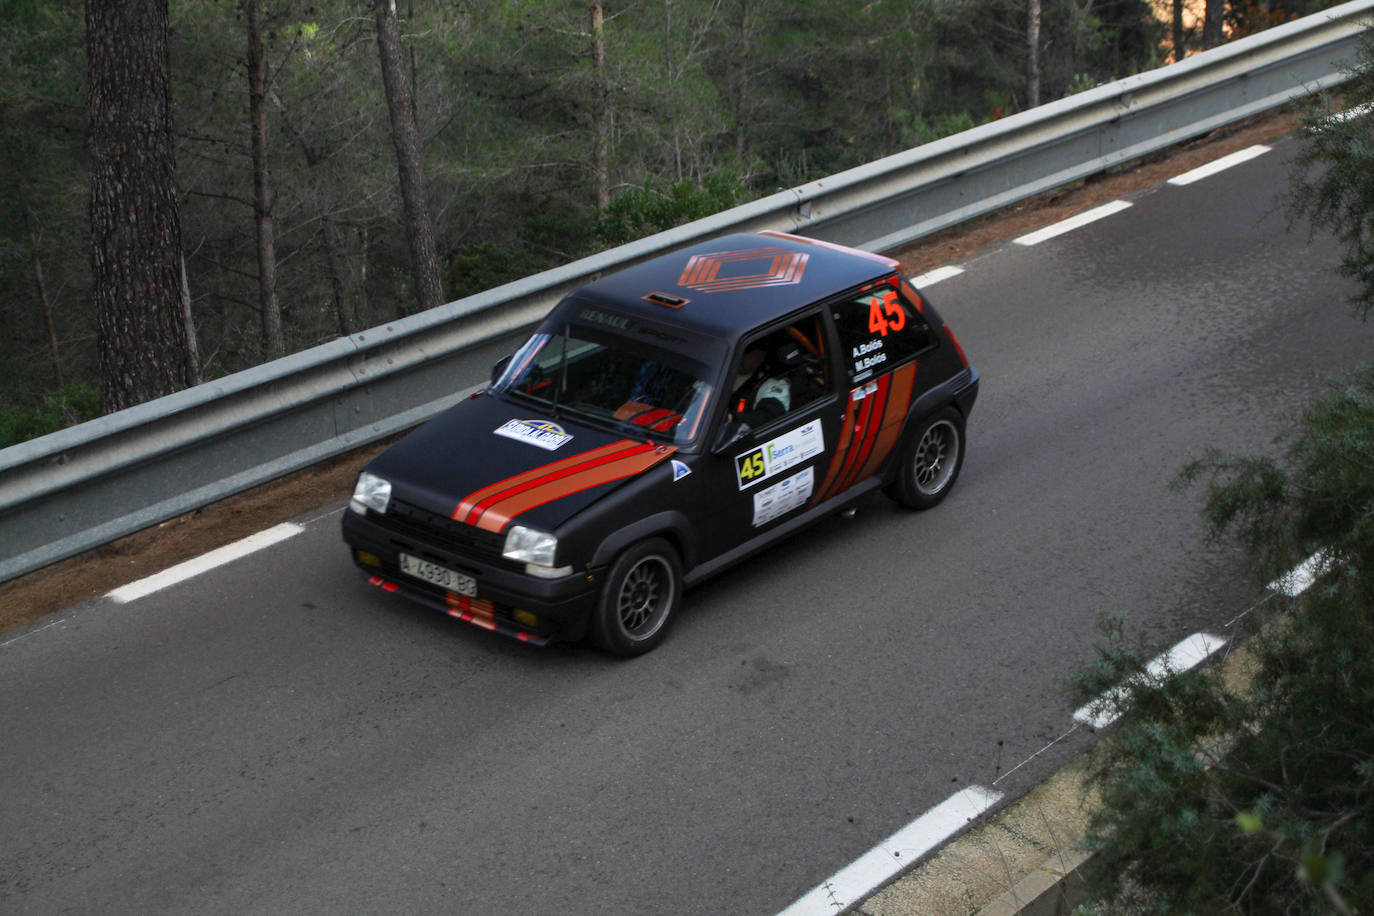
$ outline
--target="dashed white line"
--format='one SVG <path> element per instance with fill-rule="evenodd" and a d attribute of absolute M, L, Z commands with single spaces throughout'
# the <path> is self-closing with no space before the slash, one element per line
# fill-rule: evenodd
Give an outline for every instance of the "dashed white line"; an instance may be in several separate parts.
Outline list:
<path fill-rule="evenodd" d="M 1146 676 L 1156 679 L 1188 670 L 1199 664 L 1226 644 L 1227 639 L 1204 633 L 1197 633 L 1183 640 L 1167 652 L 1151 661 L 1146 667 Z M 1116 721 L 1120 714 L 1119 705 L 1129 686 L 1122 685 L 1075 711 L 1073 715 L 1074 720 L 1095 729 L 1101 729 Z"/>
<path fill-rule="evenodd" d="M 1003 794 L 978 786 L 972 786 L 959 792 L 919 817 L 789 906 L 780 916 L 818 916 L 836 913 L 862 899 L 897 873 L 948 839 L 1001 800 Z"/>
<path fill-rule="evenodd" d="M 1262 155 L 1270 151 L 1270 147 L 1263 145 L 1256 145 L 1235 152 L 1194 169 L 1169 179 L 1167 183 L 1176 186 L 1184 186 L 1211 176 Z"/>
<path fill-rule="evenodd" d="M 290 538 L 304 530 L 300 525 L 284 523 L 179 564 L 161 572 L 118 588 L 106 594 L 107 598 L 118 603 L 126 603 L 145 596 Z"/>
<path fill-rule="evenodd" d="M 1355 118 L 1361 117 L 1374 111 L 1374 104 L 1369 103 L 1365 103 L 1330 115 L 1327 120 L 1333 125 L 1346 122 Z"/>
<path fill-rule="evenodd" d="M 1290 597 L 1296 597 L 1310 587 L 1318 576 L 1327 570 L 1328 560 L 1326 553 L 1319 551 L 1290 571 L 1271 582 L 1267 587 L 1271 591 L 1280 593 Z"/>
<path fill-rule="evenodd" d="M 908 278 L 912 285 L 919 289 L 931 286 L 944 280 L 950 279 L 963 273 L 965 269 L 955 266 L 943 266 L 928 272 Z"/>
<path fill-rule="evenodd" d="M 1082 227 L 1132 207 L 1130 202 L 1118 200 L 1102 205 L 1018 238 L 1014 240 L 1015 244 L 1026 246 L 1033 246 Z"/>

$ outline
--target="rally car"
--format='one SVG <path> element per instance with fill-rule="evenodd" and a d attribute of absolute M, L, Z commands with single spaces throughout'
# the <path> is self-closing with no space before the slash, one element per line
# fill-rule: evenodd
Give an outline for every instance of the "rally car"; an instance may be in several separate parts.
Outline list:
<path fill-rule="evenodd" d="M 494 366 L 490 387 L 452 407 L 370 461 L 361 473 L 343 520 L 343 538 L 373 585 L 414 598 L 471 623 L 532 643 L 589 638 L 610 653 L 633 657 L 662 642 L 685 589 L 879 487 L 904 507 L 927 508 L 943 500 L 957 479 L 964 456 L 965 425 L 980 382 L 953 333 L 892 259 L 797 236 L 763 233 L 725 237 L 661 256 L 590 284 L 564 298 L 517 351 Z"/>

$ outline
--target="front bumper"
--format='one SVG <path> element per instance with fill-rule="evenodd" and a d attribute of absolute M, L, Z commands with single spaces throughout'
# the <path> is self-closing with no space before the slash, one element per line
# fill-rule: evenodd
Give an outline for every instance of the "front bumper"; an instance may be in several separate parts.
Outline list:
<path fill-rule="evenodd" d="M 343 540 L 351 547 L 354 561 L 368 577 L 371 584 L 405 596 L 467 622 L 533 644 L 542 645 L 553 639 L 572 640 L 582 639 L 599 596 L 602 569 L 586 570 L 558 579 L 543 579 L 504 567 L 501 563 L 453 550 L 408 531 L 397 531 L 388 526 L 385 518 L 370 511 L 366 517 L 346 509 L 342 523 Z M 472 576 L 477 584 L 475 597 L 462 596 L 400 572 L 399 552 L 405 552 Z"/>

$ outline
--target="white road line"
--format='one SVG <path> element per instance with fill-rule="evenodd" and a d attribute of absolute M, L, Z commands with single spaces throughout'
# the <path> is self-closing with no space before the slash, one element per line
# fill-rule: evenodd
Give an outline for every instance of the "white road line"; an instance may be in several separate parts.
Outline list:
<path fill-rule="evenodd" d="M 1204 165 L 1169 179 L 1167 183 L 1176 186 L 1184 186 L 1211 176 L 1264 154 L 1270 151 L 1270 147 L 1263 145 L 1255 145 L 1220 158 Z"/>
<path fill-rule="evenodd" d="M 919 817 L 789 906 L 780 916 L 818 916 L 835 913 L 862 899 L 903 869 L 945 841 L 1000 801 L 1002 794 L 979 786 L 972 786 L 959 792 Z"/>
<path fill-rule="evenodd" d="M 1339 124 L 1364 115 L 1374 111 L 1374 104 L 1366 103 L 1329 115 L 1328 121 L 1333 124 Z"/>
<path fill-rule="evenodd" d="M 107 593 L 106 597 L 118 603 L 126 603 L 145 596 L 290 538 L 304 530 L 301 526 L 290 523 L 283 523 L 172 567 L 154 575 L 123 586 Z"/>
<path fill-rule="evenodd" d="M 955 266 L 943 266 L 928 272 L 908 278 L 912 285 L 919 289 L 931 286 L 944 280 L 950 279 L 963 273 L 965 269 Z"/>
<path fill-rule="evenodd" d="M 1226 639 L 1206 633 L 1197 633 L 1183 640 L 1167 652 L 1153 660 L 1146 667 L 1146 673 L 1149 677 L 1158 679 L 1169 674 L 1177 674 L 1195 667 L 1226 644 Z M 1126 691 L 1126 686 L 1120 686 L 1075 711 L 1072 719 L 1095 729 L 1101 729 L 1114 722 L 1119 716 L 1118 706 Z"/>
<path fill-rule="evenodd" d="M 1296 597 L 1304 592 L 1327 567 L 1327 555 L 1320 551 L 1293 569 L 1270 583 L 1267 587 L 1270 591 L 1278 592 L 1290 597 Z"/>
<path fill-rule="evenodd" d="M 1014 240 L 1015 244 L 1026 246 L 1033 246 L 1117 213 L 1133 206 L 1128 202 L 1119 200 L 1105 204 L 1023 236 Z"/>

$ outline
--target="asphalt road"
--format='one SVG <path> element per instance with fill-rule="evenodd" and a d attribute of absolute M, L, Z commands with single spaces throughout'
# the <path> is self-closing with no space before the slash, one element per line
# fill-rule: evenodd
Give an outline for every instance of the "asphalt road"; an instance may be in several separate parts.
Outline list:
<path fill-rule="evenodd" d="M 1332 241 L 1287 228 L 1270 197 L 1284 186 L 1290 140 L 1269 154 L 1183 189 L 1162 185 L 1129 197 L 1134 207 L 1036 247 L 1002 244 L 965 261 L 966 273 L 928 289 L 984 378 L 962 477 L 953 495 L 932 513 L 906 514 L 874 495 L 852 519 L 834 519 L 691 592 L 671 639 L 655 653 L 627 664 L 577 646 L 533 651 L 367 587 L 351 568 L 337 534 L 339 505 L 302 520 L 305 532 L 251 557 L 125 605 L 101 598 L 0 637 L 0 912 L 25 913 L 775 913 L 883 838 L 967 784 L 993 785 L 1014 798 L 1088 745 L 1093 736 L 1073 727 L 1066 680 L 1091 659 L 1100 614 L 1126 611 L 1132 635 L 1163 648 L 1200 629 L 1233 636 L 1231 621 L 1261 595 L 1228 548 L 1205 541 L 1197 491 L 1169 488 L 1182 462 L 1209 446 L 1266 451 L 1328 378 L 1369 357 L 1374 331 L 1351 317 Z"/>

